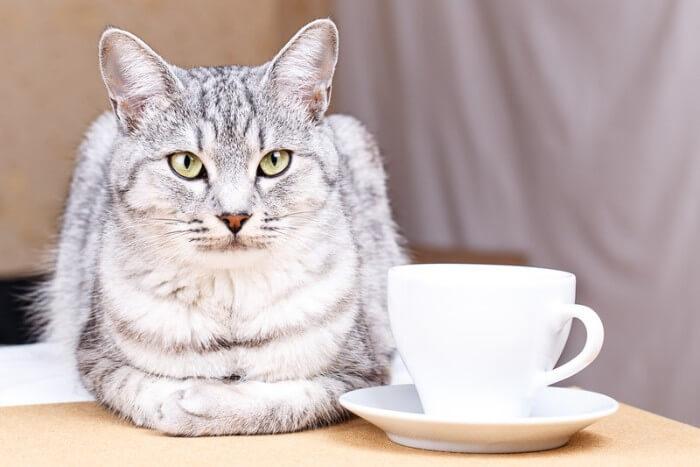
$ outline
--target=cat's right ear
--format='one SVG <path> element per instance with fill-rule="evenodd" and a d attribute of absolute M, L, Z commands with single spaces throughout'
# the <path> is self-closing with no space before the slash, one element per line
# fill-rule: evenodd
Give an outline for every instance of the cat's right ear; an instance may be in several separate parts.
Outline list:
<path fill-rule="evenodd" d="M 121 124 L 128 130 L 132 130 L 138 126 L 147 110 L 165 108 L 171 101 L 171 97 L 178 87 L 178 80 L 166 62 L 138 37 L 126 31 L 115 28 L 108 28 L 102 35 L 99 45 L 99 57 L 101 73 L 114 111 Z"/>
<path fill-rule="evenodd" d="M 338 32 L 334 23 L 329 19 L 320 19 L 312 22 L 303 27 L 285 46 L 272 61 L 267 72 L 267 77 L 277 95 L 286 100 L 300 102 L 313 120 L 318 121 L 326 111 L 330 102 L 332 80 L 338 57 Z"/>

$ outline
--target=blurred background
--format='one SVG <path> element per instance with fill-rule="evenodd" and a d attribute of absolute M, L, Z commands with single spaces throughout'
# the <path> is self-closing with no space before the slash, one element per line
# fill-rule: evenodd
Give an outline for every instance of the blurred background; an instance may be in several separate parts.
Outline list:
<path fill-rule="evenodd" d="M 333 17 L 340 29 L 340 59 L 334 86 L 333 111 L 356 115 L 376 134 L 385 155 L 394 214 L 418 261 L 449 261 L 524 263 L 570 270 L 578 276 L 578 301 L 597 309 L 606 326 L 606 342 L 598 361 L 566 383 L 609 394 L 621 401 L 700 426 L 700 269 L 700 2 L 689 0 L 430 1 L 394 0 L 123 1 L 119 2 L 75 0 L 25 2 L 0 0 L 0 142 L 0 338 L 0 344 L 27 340 L 16 295 L 40 270 L 41 258 L 56 232 L 72 169 L 75 150 L 88 123 L 109 106 L 97 65 L 97 40 L 106 24 L 121 26 L 142 37 L 167 60 L 178 65 L 259 64 L 270 59 L 300 26 L 317 17 Z M 578 352 L 585 338 L 577 322 L 563 360 Z"/>

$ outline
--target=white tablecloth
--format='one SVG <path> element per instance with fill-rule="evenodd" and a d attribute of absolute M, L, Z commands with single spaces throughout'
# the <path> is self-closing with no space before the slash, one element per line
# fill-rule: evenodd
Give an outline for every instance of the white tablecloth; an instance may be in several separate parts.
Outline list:
<path fill-rule="evenodd" d="M 60 345 L 44 343 L 36 344 L 0 347 L 0 406 L 7 406 L 84 401 L 94 400 L 92 396 L 85 390 L 80 381 L 76 370 Z"/>

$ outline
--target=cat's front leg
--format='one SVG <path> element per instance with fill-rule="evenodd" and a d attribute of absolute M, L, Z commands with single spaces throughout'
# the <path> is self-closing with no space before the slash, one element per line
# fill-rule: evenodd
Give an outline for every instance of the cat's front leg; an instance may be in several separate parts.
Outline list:
<path fill-rule="evenodd" d="M 268 383 L 253 381 L 232 382 L 211 380 L 198 382 L 173 393 L 165 400 L 160 409 L 162 417 L 154 428 L 169 434 L 190 436 L 209 435 L 275 433 L 295 431 L 338 422 L 348 415 L 337 402 L 337 398 L 350 387 L 347 383 L 332 377 L 317 377 L 309 380 L 292 380 Z"/>
<path fill-rule="evenodd" d="M 94 395 L 98 402 L 139 426 L 158 429 L 166 423 L 173 433 L 185 431 L 184 427 L 179 428 L 171 424 L 180 412 L 178 408 L 175 414 L 164 412 L 164 403 L 173 394 L 199 384 L 201 380 L 191 378 L 185 379 L 178 379 L 150 374 L 132 366 L 117 358 L 111 358 L 107 355 L 96 355 L 86 352 L 79 352 L 79 367 L 82 380 L 88 390 Z"/>

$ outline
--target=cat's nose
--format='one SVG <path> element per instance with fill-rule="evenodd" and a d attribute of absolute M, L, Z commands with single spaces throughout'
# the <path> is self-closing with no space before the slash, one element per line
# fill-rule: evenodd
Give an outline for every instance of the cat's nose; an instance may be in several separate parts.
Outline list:
<path fill-rule="evenodd" d="M 246 221 L 250 218 L 250 214 L 224 214 L 217 217 L 236 235 L 241 229 Z"/>

